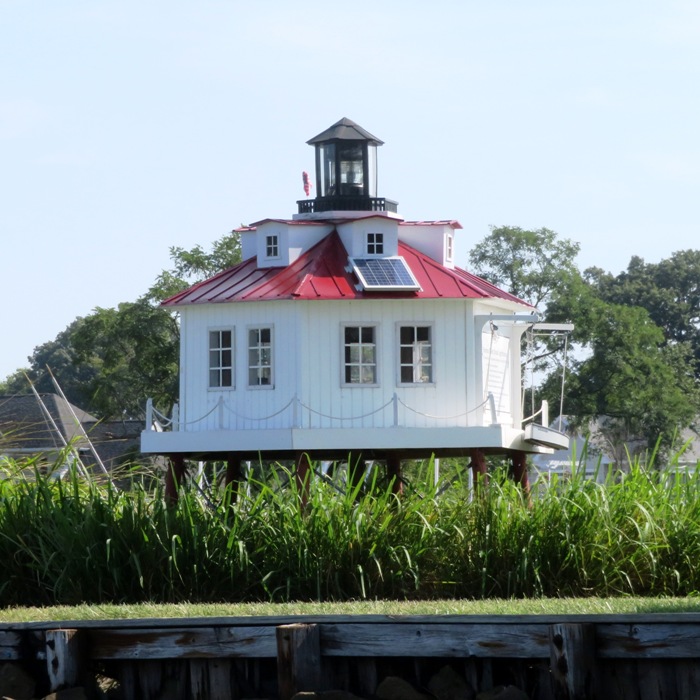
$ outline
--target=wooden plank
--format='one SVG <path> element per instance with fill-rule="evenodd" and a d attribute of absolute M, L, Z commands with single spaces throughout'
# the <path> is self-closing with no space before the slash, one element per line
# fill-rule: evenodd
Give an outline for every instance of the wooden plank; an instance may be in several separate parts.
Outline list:
<path fill-rule="evenodd" d="M 190 659 L 189 663 L 190 693 L 191 700 L 233 700 L 234 696 L 231 674 L 232 661 L 228 659 Z"/>
<path fill-rule="evenodd" d="M 290 700 L 298 692 L 319 690 L 321 685 L 321 662 L 319 629 L 317 625 L 297 624 L 279 626 L 276 631 L 278 654 L 278 697 L 282 700 Z"/>
<path fill-rule="evenodd" d="M 690 698 L 679 697 L 676 692 L 676 681 L 673 662 L 653 659 L 637 662 L 639 700 L 690 700 Z"/>
<path fill-rule="evenodd" d="M 597 659 L 597 686 L 601 698 L 608 700 L 627 700 L 639 698 L 639 684 L 636 660 L 627 660 L 623 659 L 609 660 Z"/>
<path fill-rule="evenodd" d="M 630 658 L 646 659 L 663 658 L 700 658 L 700 624 L 609 624 L 599 625 L 597 629 L 597 655 L 601 658 Z"/>
<path fill-rule="evenodd" d="M 674 665 L 674 669 L 677 681 L 677 696 L 680 698 L 700 698 L 700 665 L 697 661 L 677 660 Z"/>
<path fill-rule="evenodd" d="M 18 660 L 22 658 L 21 648 L 22 638 L 19 632 L 13 631 L 4 631 L 0 630 L 0 661 L 7 661 Z"/>
<path fill-rule="evenodd" d="M 60 620 L 33 622 L 0 623 L 0 631 L 44 630 L 61 628 L 82 629 L 190 628 L 205 627 L 245 627 L 276 626 L 295 623 L 318 624 L 370 623 L 377 624 L 481 624 L 509 626 L 527 624 L 558 624 L 590 622 L 599 625 L 652 625 L 663 624 L 682 625 L 691 624 L 700 625 L 700 613 L 677 613 L 623 614 L 525 615 L 407 615 L 403 616 L 370 614 L 366 615 L 326 615 L 238 616 L 212 617 L 113 619 L 91 620 Z"/>
<path fill-rule="evenodd" d="M 362 658 L 353 659 L 356 670 L 358 682 L 358 690 L 360 694 L 368 696 L 374 696 L 379 682 L 376 659 L 363 657 Z"/>
<path fill-rule="evenodd" d="M 277 654 L 275 627 L 244 627 L 210 628 L 189 629 L 121 629 L 98 631 L 90 631 L 91 657 L 97 659 L 165 659 L 188 658 L 241 658 L 252 657 L 263 658 L 267 657 L 274 658 Z"/>
<path fill-rule="evenodd" d="M 139 692 L 137 696 L 143 700 L 158 700 L 163 697 L 168 697 L 163 693 L 166 692 L 164 675 L 165 669 L 165 664 L 151 660 L 143 661 L 136 665 L 137 675 L 137 681 Z"/>
<path fill-rule="evenodd" d="M 117 667 L 118 671 L 117 675 L 122 698 L 134 698 L 138 697 L 138 681 L 137 666 L 138 662 L 121 662 Z"/>
<path fill-rule="evenodd" d="M 549 633 L 547 625 L 531 624 L 512 626 L 485 624 L 401 624 L 365 624 L 321 625 L 321 654 L 331 656 L 352 656 L 463 657 L 471 656 L 489 658 L 549 658 Z"/>
<path fill-rule="evenodd" d="M 569 700 L 592 700 L 597 696 L 594 690 L 595 652 L 595 631 L 593 626 L 589 624 L 557 624 L 549 627 L 551 648 L 550 659 L 552 674 L 555 685 L 555 696 L 565 698 Z"/>

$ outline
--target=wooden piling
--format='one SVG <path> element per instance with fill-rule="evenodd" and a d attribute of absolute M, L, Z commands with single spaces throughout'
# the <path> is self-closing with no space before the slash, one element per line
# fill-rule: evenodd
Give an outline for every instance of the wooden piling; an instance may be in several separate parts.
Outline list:
<path fill-rule="evenodd" d="M 555 687 L 555 698 L 565 700 L 592 700 L 596 697 L 594 685 L 595 653 L 595 630 L 592 624 L 563 623 L 551 625 L 549 629 L 550 647 L 550 659 L 552 676 Z"/>
<path fill-rule="evenodd" d="M 310 458 L 307 452 L 302 452 L 297 454 L 296 462 L 295 475 L 297 490 L 302 508 L 305 508 L 308 502 L 310 486 L 310 480 L 312 472 Z"/>
<path fill-rule="evenodd" d="M 232 502 L 236 502 L 238 495 L 238 487 L 242 477 L 242 461 L 238 453 L 229 453 L 227 456 L 227 465 L 225 477 L 225 485 L 230 486 L 232 490 L 231 497 Z"/>
<path fill-rule="evenodd" d="M 478 491 L 479 488 L 488 484 L 488 476 L 486 458 L 484 452 L 478 449 L 472 449 L 470 453 L 471 460 L 470 465 L 472 470 L 474 489 Z"/>
<path fill-rule="evenodd" d="M 177 503 L 178 499 L 178 491 L 184 477 L 186 471 L 184 457 L 182 454 L 175 454 L 170 456 L 170 463 L 166 471 L 165 478 L 165 498 L 168 503 L 173 504 Z"/>
<path fill-rule="evenodd" d="M 83 652 L 83 637 L 77 629 L 63 629 L 45 631 L 46 663 L 50 689 L 52 692 L 76 686 L 81 684 L 85 668 L 85 658 Z"/>
<path fill-rule="evenodd" d="M 399 495 L 403 493 L 403 484 L 401 470 L 401 462 L 400 458 L 393 456 L 388 456 L 386 460 L 387 477 L 392 487 L 392 492 Z"/>
<path fill-rule="evenodd" d="M 347 481 L 348 489 L 352 491 L 364 480 L 366 467 L 363 454 L 361 453 L 352 453 L 348 455 L 347 470 Z"/>
<path fill-rule="evenodd" d="M 314 624 L 291 624 L 278 626 L 276 632 L 278 654 L 277 658 L 278 676 L 278 697 L 282 700 L 290 700 L 297 692 L 321 690 L 321 666 L 320 633 L 318 625 Z"/>
<path fill-rule="evenodd" d="M 527 453 L 520 451 L 515 451 L 512 455 L 512 467 L 513 479 L 522 489 L 524 495 L 529 496 L 530 487 L 527 466 Z"/>

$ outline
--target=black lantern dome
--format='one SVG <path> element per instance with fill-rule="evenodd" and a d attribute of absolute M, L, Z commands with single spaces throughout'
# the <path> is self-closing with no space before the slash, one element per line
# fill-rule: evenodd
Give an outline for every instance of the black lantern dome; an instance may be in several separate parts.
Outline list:
<path fill-rule="evenodd" d="M 397 203 L 377 196 L 377 149 L 383 142 L 349 119 L 343 118 L 324 131 L 307 142 L 315 147 L 316 188 L 317 196 L 313 199 L 298 201 L 299 214 L 332 211 L 397 211 Z"/>

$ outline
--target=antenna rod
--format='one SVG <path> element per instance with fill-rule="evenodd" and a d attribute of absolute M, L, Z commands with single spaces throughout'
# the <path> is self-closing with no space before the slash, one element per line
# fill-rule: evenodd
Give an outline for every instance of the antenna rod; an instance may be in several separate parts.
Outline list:
<path fill-rule="evenodd" d="M 72 405 L 68 401 L 57 380 L 53 374 L 49 366 L 47 364 L 46 368 L 58 393 L 65 402 L 75 422 L 75 424 L 86 440 L 93 455 L 98 465 L 104 474 L 109 477 L 109 474 L 92 442 L 75 412 Z"/>
<path fill-rule="evenodd" d="M 78 465 L 80 471 L 83 476 L 87 476 L 87 473 L 78 453 L 74 447 L 70 446 L 70 448 L 65 438 L 55 422 L 42 399 L 28 375 L 24 371 L 24 375 L 28 382 L 45 416 L 48 420 L 63 444 L 64 448 L 69 448 Z"/>

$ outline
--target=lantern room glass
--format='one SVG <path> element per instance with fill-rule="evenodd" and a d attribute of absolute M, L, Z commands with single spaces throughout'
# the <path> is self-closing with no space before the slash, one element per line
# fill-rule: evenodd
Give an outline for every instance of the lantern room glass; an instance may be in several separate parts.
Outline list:
<path fill-rule="evenodd" d="M 325 143 L 318 146 L 319 153 L 318 162 L 318 166 L 319 170 L 317 180 L 318 189 L 321 196 L 332 196 L 336 194 L 336 150 L 335 143 Z"/>
<path fill-rule="evenodd" d="M 340 178 L 340 194 L 360 196 L 364 194 L 364 164 L 362 143 L 353 142 L 338 143 L 339 174 Z"/>
<path fill-rule="evenodd" d="M 320 197 L 346 196 L 351 197 L 377 197 L 377 146 L 363 141 L 348 141 L 336 140 L 317 144 L 317 190 Z"/>

